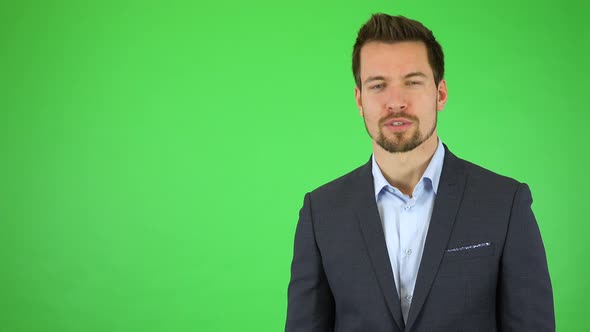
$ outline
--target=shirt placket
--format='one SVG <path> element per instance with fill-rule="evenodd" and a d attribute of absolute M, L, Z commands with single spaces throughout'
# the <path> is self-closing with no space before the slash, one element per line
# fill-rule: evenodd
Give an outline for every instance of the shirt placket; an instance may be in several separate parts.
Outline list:
<path fill-rule="evenodd" d="M 415 265 L 417 250 L 417 241 L 418 223 L 416 211 L 414 211 L 417 200 L 422 191 L 421 183 L 419 183 L 413 196 L 411 199 L 406 199 L 401 208 L 400 233 L 400 249 L 399 253 L 400 269 L 400 278 L 401 282 L 400 289 L 400 297 L 402 308 L 404 313 L 408 313 L 412 302 L 416 269 Z"/>

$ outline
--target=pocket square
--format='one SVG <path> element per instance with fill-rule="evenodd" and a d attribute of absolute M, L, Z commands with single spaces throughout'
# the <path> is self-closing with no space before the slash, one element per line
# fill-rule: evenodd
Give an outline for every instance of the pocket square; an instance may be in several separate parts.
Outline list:
<path fill-rule="evenodd" d="M 485 242 L 483 243 L 482 243 L 466 246 L 448 249 L 447 248 L 446 252 L 455 252 L 469 250 L 484 247 L 488 247 L 492 245 L 492 243 L 490 242 Z"/>

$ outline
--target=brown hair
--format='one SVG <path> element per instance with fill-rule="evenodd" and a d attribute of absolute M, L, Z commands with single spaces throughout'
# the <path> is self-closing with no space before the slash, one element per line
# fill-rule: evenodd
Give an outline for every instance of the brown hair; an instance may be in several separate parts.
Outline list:
<path fill-rule="evenodd" d="M 361 90 L 360 65 L 360 53 L 362 46 L 369 42 L 374 41 L 389 43 L 393 43 L 407 41 L 420 41 L 426 44 L 428 60 L 433 72 L 434 79 L 437 86 L 443 78 L 444 74 L 444 57 L 441 45 L 436 40 L 432 32 L 421 23 L 403 16 L 392 16 L 387 14 L 379 13 L 373 15 L 359 30 L 353 50 L 352 67 L 356 85 Z"/>

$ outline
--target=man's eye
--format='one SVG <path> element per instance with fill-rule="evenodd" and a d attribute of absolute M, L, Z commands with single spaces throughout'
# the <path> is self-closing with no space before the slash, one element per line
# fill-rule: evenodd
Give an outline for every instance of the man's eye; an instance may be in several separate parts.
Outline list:
<path fill-rule="evenodd" d="M 379 90 L 383 88 L 384 86 L 384 84 L 378 84 L 371 86 L 370 89 L 375 90 Z"/>
<path fill-rule="evenodd" d="M 416 85 L 420 85 L 422 83 L 418 81 L 408 81 L 406 84 L 410 86 Z"/>

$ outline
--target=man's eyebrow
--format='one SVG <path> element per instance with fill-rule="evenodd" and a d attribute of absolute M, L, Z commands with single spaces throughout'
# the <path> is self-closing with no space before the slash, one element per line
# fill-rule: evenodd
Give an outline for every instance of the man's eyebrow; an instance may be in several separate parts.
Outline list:
<path fill-rule="evenodd" d="M 369 76 L 364 82 L 364 84 L 367 84 L 373 81 L 384 81 L 386 80 L 384 76 Z"/>
<path fill-rule="evenodd" d="M 421 72 L 413 72 L 406 74 L 404 77 L 405 79 L 413 77 L 420 77 L 427 78 L 427 75 Z"/>
<path fill-rule="evenodd" d="M 404 74 L 404 79 L 406 79 L 414 77 L 418 77 L 427 78 L 428 76 L 422 72 L 416 71 L 418 72 L 412 72 L 405 75 Z M 364 84 L 367 84 L 373 81 L 386 81 L 386 78 L 383 76 L 369 76 L 364 82 Z"/>

